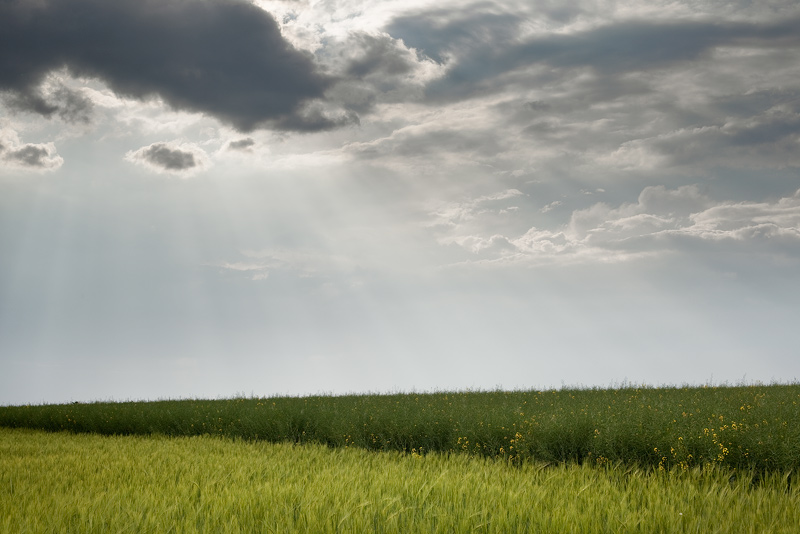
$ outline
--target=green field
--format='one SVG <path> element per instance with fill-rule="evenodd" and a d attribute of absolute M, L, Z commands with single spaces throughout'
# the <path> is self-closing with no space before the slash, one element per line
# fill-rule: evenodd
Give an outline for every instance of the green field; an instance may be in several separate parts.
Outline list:
<path fill-rule="evenodd" d="M 418 454 L 457 452 L 479 457 L 497 457 L 516 463 L 528 461 L 589 463 L 595 465 L 618 463 L 663 470 L 712 465 L 769 472 L 794 472 L 800 468 L 800 384 L 723 387 L 671 388 L 566 389 L 549 391 L 444 392 L 421 394 L 256 398 L 20 406 L 0 407 L 0 426 L 55 431 L 65 430 L 112 435 L 220 436 L 258 441 L 323 444 L 332 447 L 356 447 L 373 451 L 393 451 Z"/>
<path fill-rule="evenodd" d="M 743 533 L 795 533 L 800 522 L 800 492 L 787 486 L 786 474 L 772 473 L 755 480 L 719 466 L 663 471 L 620 465 L 509 463 L 507 459 L 437 453 L 425 455 L 367 451 L 362 449 L 233 440 L 216 437 L 116 436 L 45 432 L 22 429 L 0 429 L 0 531 L 5 533 L 236 532 L 383 532 L 402 533 L 433 532 L 656 533 L 660 532 Z"/>
<path fill-rule="evenodd" d="M 542 391 L 445 392 L 414 394 L 184 400 L 0 407 L 0 467 L 0 527 L 3 532 L 583 532 L 797 532 L 800 521 L 800 385 L 755 385 L 734 387 L 577 389 Z"/>

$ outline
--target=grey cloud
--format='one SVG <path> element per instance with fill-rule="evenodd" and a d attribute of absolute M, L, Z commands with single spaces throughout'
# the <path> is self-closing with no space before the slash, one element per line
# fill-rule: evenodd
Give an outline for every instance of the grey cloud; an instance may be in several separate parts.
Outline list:
<path fill-rule="evenodd" d="M 10 108 L 15 111 L 27 111 L 39 114 L 48 117 L 49 117 L 59 110 L 57 106 L 49 102 L 41 95 L 39 91 L 32 88 L 29 92 L 21 93 L 9 92 L 3 96 L 3 102 Z"/>
<path fill-rule="evenodd" d="M 65 93 L 59 106 L 37 98 L 39 87 L 48 73 L 66 67 L 72 75 L 100 78 L 121 96 L 143 99 L 159 97 L 175 109 L 206 113 L 243 131 L 264 127 L 292 130 L 320 130 L 334 127 L 345 121 L 341 118 L 332 118 L 314 109 L 306 109 L 307 103 L 322 96 L 333 80 L 318 72 L 310 56 L 293 48 L 282 36 L 273 16 L 244 0 L 121 0 L 110 2 L 103 0 L 3 0 L 0 4 L 0 90 L 13 92 L 24 106 L 45 115 L 63 112 L 65 117 L 80 116 L 81 103 Z"/>
<path fill-rule="evenodd" d="M 599 71 L 615 73 L 644 69 L 651 69 L 676 61 L 695 59 L 715 44 L 734 35 L 743 28 L 718 26 L 691 22 L 685 23 L 658 23 L 637 22 L 616 23 L 581 33 L 566 35 L 552 35 L 531 40 L 500 56 L 502 68 L 513 68 L 533 62 L 543 61 L 555 67 L 589 66 Z"/>
<path fill-rule="evenodd" d="M 789 112 L 800 113 L 800 90 L 777 89 L 750 91 L 745 94 L 734 94 L 717 97 L 711 102 L 711 107 L 714 112 L 723 114 L 727 116 L 750 116 L 762 114 L 776 107 L 782 108 Z"/>
<path fill-rule="evenodd" d="M 529 110 L 534 111 L 546 111 L 551 109 L 552 105 L 547 103 L 543 101 L 538 100 L 536 101 L 529 101 L 524 104 Z"/>
<path fill-rule="evenodd" d="M 787 138 L 796 141 L 794 138 L 800 135 L 800 114 L 794 114 L 768 118 L 762 122 L 755 124 L 735 125 L 726 134 L 730 139 L 730 143 L 734 146 L 738 146 L 772 144 L 779 142 Z"/>
<path fill-rule="evenodd" d="M 191 146 L 180 146 L 168 143 L 155 143 L 128 153 L 126 159 L 133 162 L 143 164 L 156 170 L 180 174 L 186 174 L 206 167 L 206 155 L 201 149 Z"/>
<path fill-rule="evenodd" d="M 726 167 L 765 168 L 784 168 L 788 166 L 800 166 L 800 153 L 797 148 L 800 143 L 800 114 L 792 113 L 768 113 L 760 116 L 747 117 L 720 125 L 711 125 L 699 128 L 684 129 L 655 138 L 643 140 L 637 144 L 663 157 L 671 165 L 684 166 L 707 164 Z"/>
<path fill-rule="evenodd" d="M 9 92 L 4 96 L 3 100 L 12 110 L 33 112 L 48 117 L 57 115 L 66 122 L 73 123 L 90 123 L 93 107 L 92 102 L 81 93 L 62 84 L 58 84 L 47 95 L 39 88 L 33 88 L 26 92 Z"/>
<path fill-rule="evenodd" d="M 197 164 L 194 154 L 178 150 L 171 149 L 162 144 L 152 145 L 142 152 L 142 158 L 151 163 L 169 170 L 185 170 L 194 168 Z"/>
<path fill-rule="evenodd" d="M 57 155 L 52 145 L 36 144 L 27 144 L 10 149 L 0 144 L 0 154 L 3 160 L 13 166 L 35 170 L 52 170 L 60 167 L 63 163 L 63 158 Z"/>
<path fill-rule="evenodd" d="M 245 138 L 235 141 L 231 141 L 228 145 L 229 150 L 243 151 L 247 151 L 255 145 L 255 141 L 251 138 Z"/>
<path fill-rule="evenodd" d="M 91 101 L 79 92 L 62 85 L 55 91 L 54 95 L 59 116 L 67 122 L 74 123 L 86 123 L 90 122 L 91 113 L 93 109 L 93 105 Z"/>
<path fill-rule="evenodd" d="M 401 41 L 385 34 L 372 35 L 362 32 L 353 32 L 341 39 L 331 39 L 318 53 L 318 59 L 332 72 L 340 73 L 336 84 L 326 92 L 326 100 L 354 113 L 367 113 L 373 110 L 376 105 L 383 102 L 405 102 L 418 99 L 422 96 L 424 82 L 419 77 L 425 61 L 430 63 L 430 59 L 420 58 Z"/>
<path fill-rule="evenodd" d="M 414 127 L 395 131 L 391 136 L 367 142 L 352 143 L 344 147 L 346 151 L 361 159 L 391 158 L 396 157 L 407 159 L 427 158 L 434 154 L 442 158 L 446 153 L 458 154 L 461 159 L 475 159 L 480 160 L 493 158 L 503 149 L 493 137 L 481 130 L 460 130 L 428 125 L 421 127 Z"/>
<path fill-rule="evenodd" d="M 497 47 L 511 40 L 518 30 L 521 19 L 518 15 L 507 13 L 493 13 L 487 4 L 476 4 L 454 14 L 452 10 L 446 9 L 431 10 L 395 18 L 385 29 L 391 36 L 402 38 L 405 44 L 418 50 L 439 63 L 444 63 L 450 54 L 462 55 L 466 51 L 477 51 L 491 47 Z"/>
<path fill-rule="evenodd" d="M 6 159 L 18 162 L 24 165 L 34 167 L 44 167 L 49 154 L 48 150 L 43 147 L 35 145 L 27 145 L 19 149 L 10 152 L 6 155 Z"/>
<path fill-rule="evenodd" d="M 758 48 L 800 47 L 800 35 L 796 30 L 800 22 L 793 20 L 771 23 L 674 21 L 654 22 L 640 20 L 615 22 L 580 32 L 565 34 L 556 33 L 520 40 L 518 36 L 523 17 L 509 14 L 487 14 L 482 5 L 465 14 L 449 15 L 440 10 L 431 11 L 427 16 L 397 18 L 386 27 L 389 33 L 420 49 L 437 61 L 447 63 L 449 67 L 446 77 L 428 87 L 428 95 L 435 100 L 450 100 L 470 97 L 476 93 L 505 87 L 507 80 L 499 80 L 503 75 L 536 65 L 546 65 L 554 69 L 590 68 L 602 78 L 632 72 L 653 70 L 700 58 L 716 47 L 730 45 Z"/>
<path fill-rule="evenodd" d="M 396 41 L 388 36 L 375 36 L 361 33 L 355 35 L 348 45 L 357 49 L 356 55 L 349 62 L 345 71 L 350 77 L 363 78 L 371 74 L 394 75 L 401 75 L 412 71 L 412 60 L 406 50 L 400 47 Z"/>

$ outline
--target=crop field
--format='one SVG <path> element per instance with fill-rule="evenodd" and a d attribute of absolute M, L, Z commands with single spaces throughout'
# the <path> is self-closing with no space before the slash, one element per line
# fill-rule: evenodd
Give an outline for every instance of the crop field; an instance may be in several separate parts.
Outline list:
<path fill-rule="evenodd" d="M 0 468 L 0 532 L 710 532 L 796 532 L 800 519 L 800 385 L 754 385 L 733 387 L 576 389 L 545 391 L 444 392 L 415 394 L 177 400 L 0 407 Z"/>
<path fill-rule="evenodd" d="M 757 479 L 718 465 L 661 471 L 617 464 L 603 466 L 569 463 L 509 462 L 509 458 L 440 453 L 425 454 L 369 451 L 362 448 L 239 440 L 207 435 L 187 437 L 147 436 L 105 436 L 64 432 L 53 433 L 24 429 L 0 429 L 0 531 L 11 533 L 69 532 L 76 533 L 137 532 L 149 533 L 356 532 L 418 533 L 472 532 L 697 533 L 795 533 L 800 522 L 800 491 L 788 485 L 786 473 L 764 473 Z"/>
<path fill-rule="evenodd" d="M 19 406 L 0 407 L 0 426 L 116 435 L 215 436 L 278 443 L 311 444 L 423 455 L 434 452 L 504 459 L 508 462 L 568 462 L 597 465 L 619 463 L 660 470 L 683 469 L 711 465 L 768 472 L 796 472 L 800 466 L 800 385 L 757 385 L 730 387 L 579 389 L 543 391 L 444 392 L 420 394 L 255 398 Z"/>

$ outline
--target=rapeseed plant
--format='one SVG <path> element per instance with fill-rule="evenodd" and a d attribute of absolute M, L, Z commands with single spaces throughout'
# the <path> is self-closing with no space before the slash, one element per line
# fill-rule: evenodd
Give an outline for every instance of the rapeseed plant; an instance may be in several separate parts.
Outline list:
<path fill-rule="evenodd" d="M 665 470 L 715 464 L 738 468 L 785 471 L 800 469 L 800 385 L 787 385 L 685 388 L 632 388 L 536 391 L 482 391 L 324 397 L 242 398 L 215 401 L 197 400 L 0 407 L 0 426 L 128 435 L 162 434 L 172 436 L 211 435 L 273 442 L 316 443 L 330 446 L 411 453 L 412 449 L 504 458 L 516 462 L 535 460 L 554 462 L 626 462 Z"/>

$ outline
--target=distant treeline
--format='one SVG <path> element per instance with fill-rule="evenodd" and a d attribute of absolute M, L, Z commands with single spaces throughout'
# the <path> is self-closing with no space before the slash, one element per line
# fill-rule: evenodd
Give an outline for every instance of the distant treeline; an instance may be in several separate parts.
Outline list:
<path fill-rule="evenodd" d="M 397 451 L 421 455 L 433 451 L 505 458 L 511 463 L 529 461 L 591 463 L 597 465 L 623 462 L 658 469 L 682 469 L 711 464 L 768 471 L 793 471 L 800 467 L 800 384 L 666 388 L 568 389 L 545 391 L 479 391 L 307 397 L 241 398 L 222 400 L 167 400 L 148 402 L 100 402 L 84 404 L 12 406 L 0 407 L 0 426 L 117 435 L 161 434 L 170 436 L 213 435 L 236 439 L 325 444 L 331 447 L 358 447 L 370 450 Z"/>

